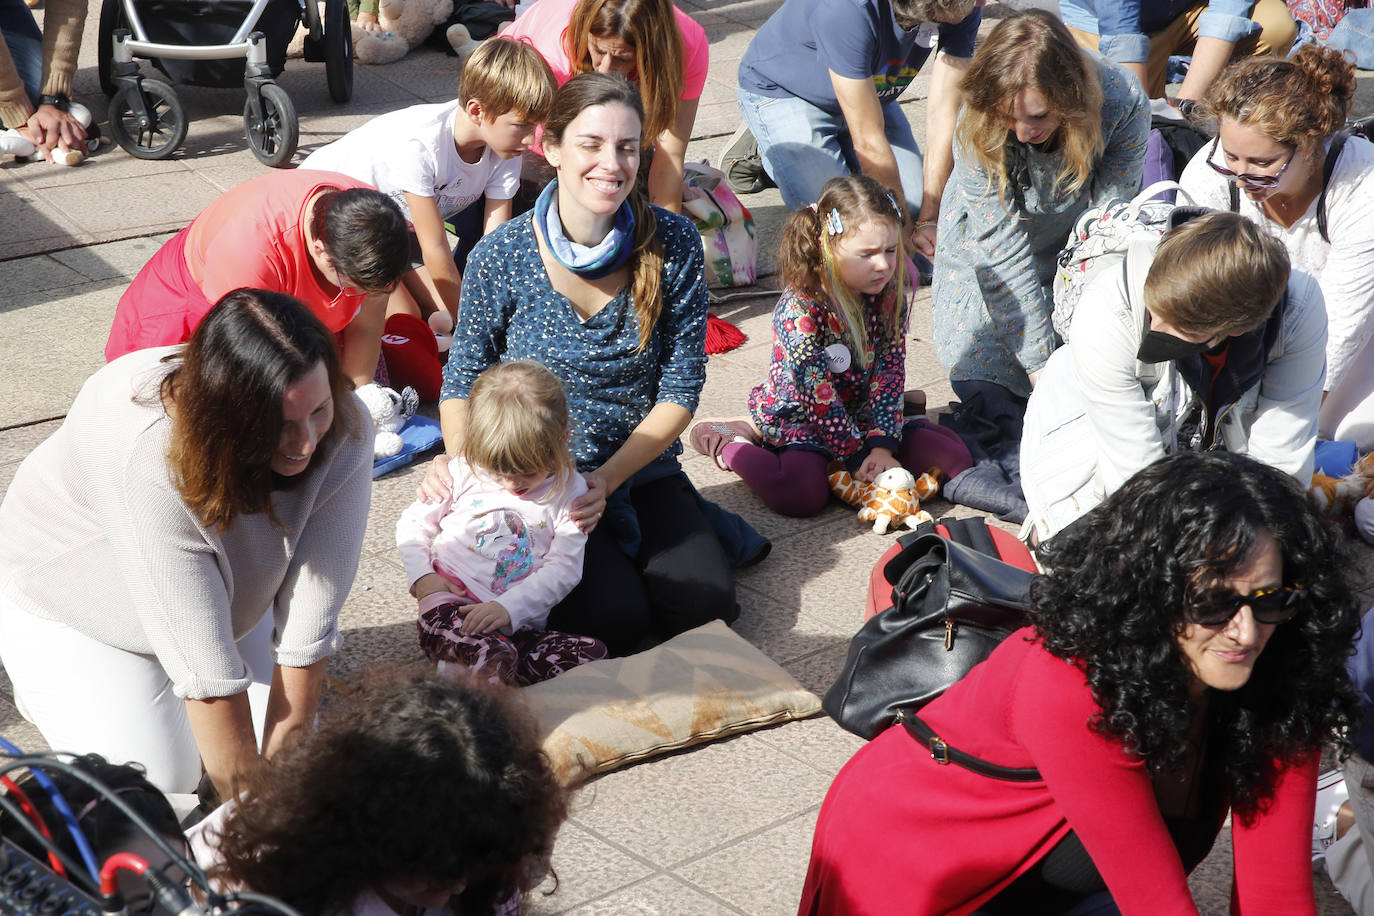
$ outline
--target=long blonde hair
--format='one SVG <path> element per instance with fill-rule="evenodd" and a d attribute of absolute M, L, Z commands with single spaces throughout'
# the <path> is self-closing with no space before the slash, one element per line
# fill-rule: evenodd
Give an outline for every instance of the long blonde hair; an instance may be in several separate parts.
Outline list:
<path fill-rule="evenodd" d="M 837 275 L 832 248 L 833 241 L 849 230 L 870 222 L 889 221 L 898 227 L 897 267 L 888 285 L 875 299 L 875 306 L 883 312 L 895 336 L 904 333 L 907 293 L 905 287 L 907 262 L 901 230 L 903 209 L 885 186 L 865 175 L 850 175 L 827 181 L 815 206 L 803 208 L 793 213 L 784 227 L 779 253 L 779 265 L 784 287 L 828 304 L 843 327 L 856 361 L 865 369 L 869 363 L 867 356 L 871 344 L 866 327 L 865 305 Z"/>
<path fill-rule="evenodd" d="M 588 37 L 621 39 L 635 51 L 636 81 L 643 100 L 645 136 L 652 141 L 674 125 L 685 82 L 683 42 L 672 3 L 668 0 L 581 0 L 574 9 L 564 39 L 566 51 L 574 74 L 589 72 L 593 69 L 588 48 Z"/>
<path fill-rule="evenodd" d="M 1061 118 L 1058 134 L 1063 163 L 1055 186 L 1066 193 L 1074 193 L 1087 183 L 1104 149 L 1101 119 L 1103 95 L 1095 61 L 1074 40 L 1059 18 L 1043 10 L 1027 10 L 1000 21 L 976 52 L 962 81 L 965 109 L 955 134 L 961 148 L 976 160 L 1004 201 L 1009 181 L 1006 152 L 1008 139 L 1007 108 L 1022 90 L 1030 87 L 1044 94 L 1051 113 Z"/>
<path fill-rule="evenodd" d="M 528 360 L 514 360 L 489 367 L 477 377 L 468 395 L 465 428 L 459 452 L 476 474 L 515 475 L 549 473 L 555 477 L 555 484 L 543 499 L 551 499 L 564 492 L 577 472 L 567 445 L 570 426 L 565 392 L 559 379 L 541 364 Z"/>

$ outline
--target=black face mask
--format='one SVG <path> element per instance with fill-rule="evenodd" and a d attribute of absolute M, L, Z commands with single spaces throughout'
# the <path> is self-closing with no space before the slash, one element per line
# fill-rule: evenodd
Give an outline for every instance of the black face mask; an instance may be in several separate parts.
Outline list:
<path fill-rule="evenodd" d="M 1148 330 L 1138 349 L 1137 356 L 1139 361 L 1147 363 L 1163 363 L 1196 355 L 1208 349 L 1208 342 L 1197 342 L 1187 341 L 1170 334 L 1153 330 Z"/>

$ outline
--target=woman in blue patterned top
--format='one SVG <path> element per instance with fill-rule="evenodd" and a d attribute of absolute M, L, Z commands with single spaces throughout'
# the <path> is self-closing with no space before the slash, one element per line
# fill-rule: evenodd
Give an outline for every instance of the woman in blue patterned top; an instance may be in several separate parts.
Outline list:
<path fill-rule="evenodd" d="M 731 622 L 739 615 L 729 563 L 676 459 L 682 449 L 677 439 L 692 418 L 704 380 L 707 295 L 700 238 L 691 221 L 650 205 L 636 182 L 642 139 L 643 111 L 638 92 L 621 77 L 590 72 L 573 78 L 558 91 L 544 134 L 545 157 L 558 174 L 530 211 L 485 237 L 472 252 L 460 306 L 460 321 L 447 363 L 439 410 L 448 454 L 456 454 L 463 434 L 468 390 L 481 370 L 504 360 L 531 359 L 548 367 L 565 386 L 572 423 L 570 448 L 590 488 L 574 505 L 571 517 L 589 533 L 582 582 L 549 615 L 549 627 L 599 638 L 617 655 L 633 651 L 648 637 L 667 637 L 718 618 Z M 421 495 L 432 497 L 447 491 L 445 457 L 433 463 Z"/>
<path fill-rule="evenodd" d="M 935 350 L 957 393 L 964 397 L 967 382 L 992 382 L 1025 399 L 1058 340 L 1051 324 L 1051 290 L 1056 258 L 1078 216 L 1088 208 L 1138 192 L 1150 124 L 1148 102 L 1137 81 L 1122 68 L 1078 47 L 1056 16 L 1038 9 L 1003 19 L 976 52 L 963 85 L 965 110 L 957 131 L 956 160 L 940 211 L 933 292 Z"/>

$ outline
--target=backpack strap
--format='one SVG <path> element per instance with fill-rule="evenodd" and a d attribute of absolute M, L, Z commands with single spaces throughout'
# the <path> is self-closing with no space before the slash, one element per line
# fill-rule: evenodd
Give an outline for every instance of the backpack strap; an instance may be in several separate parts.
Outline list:
<path fill-rule="evenodd" d="M 1317 223 L 1321 238 L 1329 244 L 1330 240 L 1327 225 L 1326 197 L 1331 177 L 1340 154 L 1346 141 L 1350 135 L 1349 131 L 1343 130 L 1338 132 L 1333 136 L 1324 161 L 1322 179 L 1322 187 L 1318 198 L 1317 215 Z"/>

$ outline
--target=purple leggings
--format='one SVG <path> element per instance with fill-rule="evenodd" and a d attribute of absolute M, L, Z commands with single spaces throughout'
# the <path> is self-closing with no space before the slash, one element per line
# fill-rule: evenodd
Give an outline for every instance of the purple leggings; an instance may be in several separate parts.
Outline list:
<path fill-rule="evenodd" d="M 808 517 L 816 515 L 827 505 L 830 493 L 826 469 L 831 459 L 826 454 L 803 448 L 784 448 L 780 450 L 740 442 L 728 444 L 722 449 L 721 456 L 730 469 L 739 475 L 770 509 L 780 514 L 793 517 Z M 972 460 L 962 440 L 952 431 L 918 418 L 904 427 L 897 460 L 917 477 L 932 468 L 938 468 L 946 481 L 971 466 Z M 867 449 L 859 452 L 858 463 L 866 457 Z"/>

